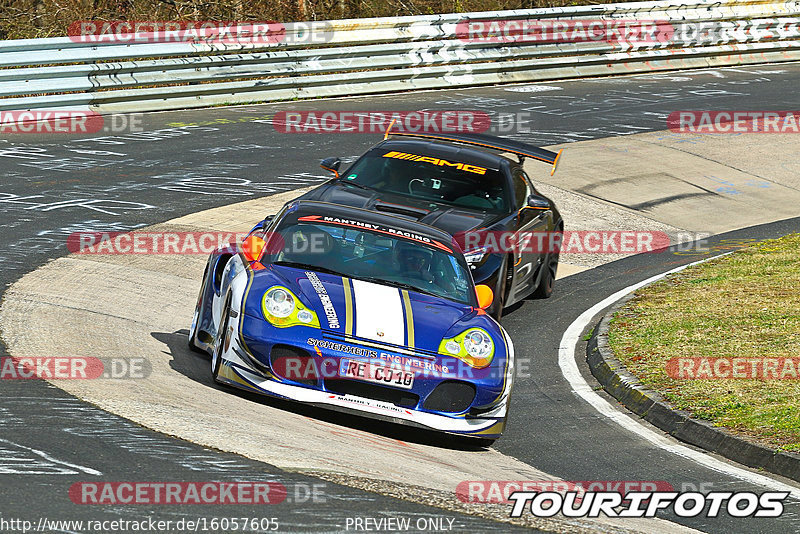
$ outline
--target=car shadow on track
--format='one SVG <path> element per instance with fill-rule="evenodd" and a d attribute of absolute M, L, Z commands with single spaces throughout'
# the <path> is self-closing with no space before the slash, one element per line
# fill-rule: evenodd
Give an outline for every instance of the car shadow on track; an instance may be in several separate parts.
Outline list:
<path fill-rule="evenodd" d="M 202 385 L 226 391 L 241 398 L 288 412 L 353 429 L 359 430 L 398 440 L 419 444 L 464 451 L 476 451 L 485 450 L 486 443 L 466 438 L 461 438 L 401 425 L 343 413 L 267 396 L 260 395 L 215 383 L 211 377 L 209 356 L 191 351 L 187 345 L 188 330 L 180 330 L 172 333 L 162 332 L 150 332 L 153 338 L 166 345 L 166 353 L 171 356 L 170 367 L 177 372 Z"/>

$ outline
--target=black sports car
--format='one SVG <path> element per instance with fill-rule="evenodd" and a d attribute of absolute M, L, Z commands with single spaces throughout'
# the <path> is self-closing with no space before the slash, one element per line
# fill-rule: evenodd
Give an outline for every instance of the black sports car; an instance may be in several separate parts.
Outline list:
<path fill-rule="evenodd" d="M 457 237 L 480 235 L 494 239 L 466 239 L 464 252 L 476 283 L 493 288 L 495 299 L 488 313 L 499 319 L 503 309 L 531 295 L 547 299 L 552 292 L 558 264 L 558 247 L 501 247 L 496 245 L 498 237 L 544 232 L 559 236 L 563 230 L 563 219 L 552 201 L 538 193 L 521 163 L 528 157 L 551 164 L 554 173 L 561 152 L 557 153 L 511 140 L 478 134 L 419 134 L 387 132 L 384 140 L 368 151 L 343 172 L 339 173 L 339 158 L 326 158 L 320 165 L 335 174 L 335 178 L 306 193 L 301 199 L 322 201 L 378 211 L 411 219 L 440 228 Z"/>

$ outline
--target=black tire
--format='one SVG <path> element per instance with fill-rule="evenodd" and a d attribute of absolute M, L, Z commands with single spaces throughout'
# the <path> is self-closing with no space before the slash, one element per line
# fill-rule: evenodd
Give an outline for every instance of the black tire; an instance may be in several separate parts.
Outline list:
<path fill-rule="evenodd" d="M 189 331 L 187 343 L 190 350 L 207 355 L 207 351 L 196 346 L 197 336 L 200 324 L 200 313 L 202 304 L 202 300 L 205 290 L 209 269 L 208 261 L 204 271 L 200 292 Z"/>
<path fill-rule="evenodd" d="M 206 351 L 196 346 L 197 335 L 199 324 L 199 318 L 200 306 L 199 303 L 196 307 L 193 318 L 192 323 L 194 326 L 190 327 L 188 338 L 188 345 L 189 349 L 195 352 L 207 355 Z"/>
<path fill-rule="evenodd" d="M 224 352 L 227 341 L 229 331 L 228 324 L 230 316 L 230 296 L 228 296 L 223 310 L 223 314 L 220 323 L 219 333 L 215 342 L 211 362 L 211 374 L 214 381 L 220 384 L 219 373 L 221 367 L 222 355 Z"/>
<path fill-rule="evenodd" d="M 554 251 L 549 253 L 541 267 L 542 271 L 539 284 L 533 294 L 533 297 L 539 299 L 548 299 L 552 294 L 554 287 L 559 259 L 559 251 Z"/>

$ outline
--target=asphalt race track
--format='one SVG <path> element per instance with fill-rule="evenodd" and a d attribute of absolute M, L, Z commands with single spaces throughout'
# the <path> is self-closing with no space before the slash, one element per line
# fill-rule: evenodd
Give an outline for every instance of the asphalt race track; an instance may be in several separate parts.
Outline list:
<path fill-rule="evenodd" d="M 355 157 L 379 138 L 378 134 L 287 135 L 276 132 L 270 120 L 276 110 L 317 109 L 381 110 L 456 109 L 528 113 L 532 123 L 508 135 L 541 146 L 664 130 L 667 114 L 679 109 L 795 109 L 800 66 L 786 64 L 520 86 L 439 91 L 378 97 L 148 114 L 143 117 L 143 133 L 101 137 L 11 136 L 0 139 L 0 161 L 5 177 L 0 196 L 4 240 L 0 244 L 0 279 L 6 286 L 52 259 L 66 255 L 66 236 L 80 230 L 130 230 L 215 207 L 307 186 L 328 178 L 317 165 L 322 156 Z M 154 432 L 79 401 L 46 382 L 0 380 L 0 448 L 8 461 L 0 464 L 2 510 L 23 510 L 32 518 L 71 519 L 157 516 L 161 519 L 255 515 L 252 508 L 218 507 L 77 506 L 69 501 L 69 485 L 102 474 L 103 480 L 222 480 L 281 481 L 289 491 L 289 501 L 257 515 L 278 517 L 283 530 L 343 530 L 346 519 L 358 516 L 452 517 L 455 531 L 508 530 L 508 525 L 326 482 L 324 503 L 308 499 L 308 490 L 321 481 L 233 454 L 220 452 Z M 532 361 L 530 378 L 517 378 L 509 428 L 493 449 L 565 480 L 620 480 L 665 481 L 678 489 L 749 490 L 759 492 L 764 489 L 657 448 L 610 421 L 574 395 L 559 368 L 557 356 L 562 333 L 579 314 L 617 290 L 700 257 L 665 253 L 630 257 L 570 276 L 559 283 L 549 301 L 527 301 L 502 319 L 521 355 Z M 706 532 L 798 532 L 800 506 L 793 500 L 781 519 L 767 520 L 663 518 Z M 712 245 L 722 239 L 765 239 L 798 230 L 800 219 L 789 219 L 712 237 Z M 593 382 L 580 353 L 576 357 L 587 381 Z"/>

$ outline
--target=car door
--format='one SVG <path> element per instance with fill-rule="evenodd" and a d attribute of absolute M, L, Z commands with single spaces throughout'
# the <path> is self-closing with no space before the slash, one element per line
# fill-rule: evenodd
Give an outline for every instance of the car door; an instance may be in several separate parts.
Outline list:
<path fill-rule="evenodd" d="M 528 199 L 537 193 L 530 180 L 521 168 L 512 170 L 515 207 L 517 214 L 514 222 L 519 244 L 513 253 L 514 271 L 511 290 L 509 294 L 512 303 L 526 296 L 535 289 L 537 282 L 538 267 L 544 262 L 546 255 L 546 250 L 540 250 L 536 238 L 529 235 L 540 232 L 544 233 L 551 227 L 553 214 L 552 209 L 529 205 Z"/>

